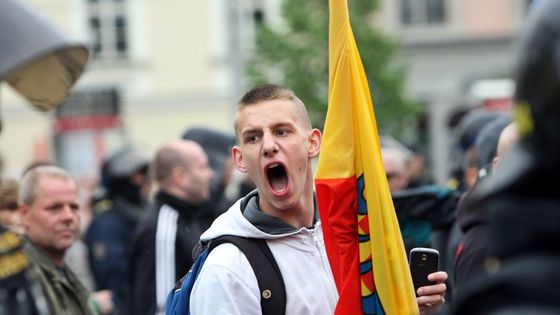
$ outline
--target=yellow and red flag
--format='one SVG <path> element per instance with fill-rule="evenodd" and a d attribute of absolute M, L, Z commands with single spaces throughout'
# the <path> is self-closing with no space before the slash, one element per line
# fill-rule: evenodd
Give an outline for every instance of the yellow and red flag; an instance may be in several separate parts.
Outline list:
<path fill-rule="evenodd" d="M 330 0 L 329 51 L 329 84 L 328 109 L 324 131 L 323 142 L 315 181 L 318 202 L 328 256 L 340 296 L 336 309 L 336 314 L 344 315 L 351 314 L 417 314 L 418 310 L 402 239 L 383 165 L 370 91 L 349 20 L 347 0 Z"/>

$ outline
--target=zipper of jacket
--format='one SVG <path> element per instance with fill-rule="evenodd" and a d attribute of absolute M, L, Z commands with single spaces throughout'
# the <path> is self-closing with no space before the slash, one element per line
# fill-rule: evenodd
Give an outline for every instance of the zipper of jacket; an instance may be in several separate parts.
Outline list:
<path fill-rule="evenodd" d="M 322 250 L 324 247 L 324 240 L 322 239 L 320 240 L 317 234 L 316 229 L 321 227 L 316 227 L 311 230 L 311 234 L 314 244 L 314 251 L 318 257 L 322 272 L 323 272 L 324 276 L 323 278 L 327 285 L 330 290 L 332 300 L 335 301 L 338 294 L 330 266 L 326 253 L 326 249 Z"/>

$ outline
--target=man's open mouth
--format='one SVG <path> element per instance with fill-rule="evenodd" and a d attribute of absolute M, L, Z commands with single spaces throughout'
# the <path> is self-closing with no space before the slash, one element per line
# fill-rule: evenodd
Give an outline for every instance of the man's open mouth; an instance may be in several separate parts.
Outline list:
<path fill-rule="evenodd" d="M 266 168 L 266 172 L 268 179 L 269 183 L 273 190 L 277 191 L 281 191 L 286 189 L 288 184 L 288 178 L 287 173 L 283 165 L 279 163 L 275 163 L 270 165 Z"/>

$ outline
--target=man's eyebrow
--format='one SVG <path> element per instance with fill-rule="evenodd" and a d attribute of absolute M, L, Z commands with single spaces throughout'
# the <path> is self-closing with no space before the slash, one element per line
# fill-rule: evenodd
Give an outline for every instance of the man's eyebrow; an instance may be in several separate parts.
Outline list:
<path fill-rule="evenodd" d="M 296 125 L 292 122 L 284 121 L 282 122 L 278 122 L 271 125 L 270 128 L 275 129 L 283 127 L 288 127 L 292 128 Z M 243 136 L 245 136 L 249 134 L 260 133 L 262 132 L 262 128 L 253 127 L 249 127 L 249 128 L 242 130 L 240 134 Z"/>
<path fill-rule="evenodd" d="M 245 129 L 241 131 L 241 135 L 244 135 L 256 133 L 260 132 L 260 129 L 256 128 L 248 128 L 246 129 Z"/>
<path fill-rule="evenodd" d="M 286 127 L 293 127 L 294 125 L 294 123 L 290 122 L 280 122 L 278 123 L 277 123 L 272 126 L 273 128 Z"/>
<path fill-rule="evenodd" d="M 48 208 L 63 207 L 64 205 L 68 205 L 71 207 L 80 207 L 80 203 L 76 202 L 54 202 L 52 203 L 47 205 L 46 207 Z"/>
<path fill-rule="evenodd" d="M 63 203 L 61 202 L 55 201 L 57 202 L 53 202 L 46 205 L 46 208 L 54 208 L 63 206 Z"/>

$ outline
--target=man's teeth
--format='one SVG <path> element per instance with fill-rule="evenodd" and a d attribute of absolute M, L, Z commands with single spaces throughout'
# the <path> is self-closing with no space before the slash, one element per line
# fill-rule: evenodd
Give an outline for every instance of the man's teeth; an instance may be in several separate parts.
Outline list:
<path fill-rule="evenodd" d="M 275 163 L 268 166 L 269 169 L 279 166 L 279 163 Z"/>

